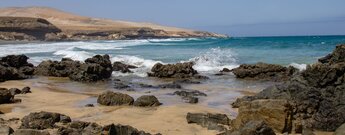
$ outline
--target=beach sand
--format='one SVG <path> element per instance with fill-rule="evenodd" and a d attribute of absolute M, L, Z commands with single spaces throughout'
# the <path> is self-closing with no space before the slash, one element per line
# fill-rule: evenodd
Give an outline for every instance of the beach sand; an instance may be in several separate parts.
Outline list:
<path fill-rule="evenodd" d="M 31 87 L 32 93 L 21 95 L 16 95 L 15 98 L 23 100 L 21 103 L 5 104 L 0 105 L 0 110 L 6 113 L 0 117 L 5 119 L 16 118 L 21 118 L 31 112 L 47 111 L 52 112 L 56 112 L 68 115 L 74 120 L 78 120 L 91 122 L 95 122 L 101 125 L 105 125 L 113 123 L 118 124 L 129 125 L 144 131 L 152 133 L 161 133 L 165 135 L 177 135 L 175 134 L 184 135 L 212 135 L 217 134 L 217 131 L 207 129 L 195 124 L 188 124 L 186 120 L 186 114 L 189 112 L 195 112 L 204 113 L 208 112 L 213 113 L 224 113 L 224 112 L 201 105 L 179 104 L 166 106 L 143 108 L 128 106 L 101 106 L 97 105 L 94 107 L 84 107 L 84 106 L 90 98 L 96 98 L 94 97 L 102 91 L 78 93 L 74 92 L 70 92 L 71 90 L 58 88 L 53 85 L 45 84 L 41 82 L 30 79 L 29 80 L 17 81 L 8 81 L 0 84 L 0 87 L 11 88 L 21 88 L 27 86 Z M 19 128 L 19 123 L 14 123 L 10 126 L 14 128 Z M 55 81 L 65 81 L 64 79 Z"/>

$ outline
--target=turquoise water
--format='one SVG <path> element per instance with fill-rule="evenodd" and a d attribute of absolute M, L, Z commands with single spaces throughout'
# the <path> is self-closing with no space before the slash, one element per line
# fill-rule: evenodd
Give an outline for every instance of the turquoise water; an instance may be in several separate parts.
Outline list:
<path fill-rule="evenodd" d="M 4 45 L 0 46 L 0 56 L 11 54 L 26 54 L 31 58 L 30 61 L 36 64 L 43 60 L 51 59 L 58 60 L 64 57 L 69 57 L 76 60 L 83 60 L 96 54 L 107 54 L 111 55 L 113 61 L 121 61 L 128 64 L 136 65 L 143 68 L 138 69 L 138 73 L 144 73 L 157 62 L 168 63 L 173 63 L 187 61 L 194 61 L 198 64 L 194 67 L 200 71 L 217 71 L 224 67 L 232 68 L 244 63 L 249 63 L 264 62 L 285 65 L 293 65 L 302 67 L 306 64 L 314 63 L 320 57 L 324 56 L 333 50 L 337 44 L 345 43 L 345 36 L 302 36 L 298 37 L 262 37 L 232 38 L 225 39 L 209 38 L 201 39 L 197 38 L 181 39 L 162 39 L 140 40 L 104 41 L 70 42 L 42 43 L 35 43 L 16 45 Z"/>

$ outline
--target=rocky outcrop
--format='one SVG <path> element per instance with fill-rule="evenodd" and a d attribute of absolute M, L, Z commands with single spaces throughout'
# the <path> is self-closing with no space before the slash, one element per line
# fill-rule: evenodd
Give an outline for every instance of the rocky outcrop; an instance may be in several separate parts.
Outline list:
<path fill-rule="evenodd" d="M 111 92 L 112 91 L 107 91 L 103 93 L 98 96 L 97 102 L 102 105 L 110 106 L 119 105 L 132 105 L 134 103 L 134 99 L 130 96 L 126 94 Z"/>
<path fill-rule="evenodd" d="M 144 96 L 140 96 L 134 103 L 134 106 L 144 107 L 148 107 L 159 106 L 163 103 L 160 103 L 158 99 L 155 96 L 151 95 L 142 95 Z"/>
<path fill-rule="evenodd" d="M 228 127 L 230 123 L 230 119 L 224 114 L 216 114 L 206 113 L 208 114 L 200 113 L 188 113 L 186 117 L 187 121 L 189 124 L 194 123 L 206 128 L 210 129 L 208 130 L 213 130 L 224 131 L 228 130 Z"/>
<path fill-rule="evenodd" d="M 345 97 L 345 58 L 345 45 L 338 45 L 333 53 L 322 59 L 320 63 L 307 66 L 306 70 L 303 71 L 295 76 L 285 83 L 276 85 L 265 89 L 256 95 L 251 97 L 247 97 L 240 100 L 236 103 L 240 108 L 244 104 L 240 102 L 257 102 L 254 100 L 263 99 L 283 99 L 288 100 L 293 109 L 291 121 L 292 121 L 292 125 L 291 132 L 301 133 L 305 129 L 314 129 L 324 131 L 335 131 L 341 124 L 345 123 L 345 101 L 343 100 Z"/>
<path fill-rule="evenodd" d="M 49 135 L 51 134 L 47 131 L 32 129 L 19 129 L 15 131 L 14 134 L 15 135 Z"/>
<path fill-rule="evenodd" d="M 21 17 L 0 17 L 0 40 L 43 40 L 45 39 L 45 35 L 49 33 L 57 33 L 62 31 L 46 20 L 44 19 L 39 18 Z"/>
<path fill-rule="evenodd" d="M 199 73 L 195 70 L 193 68 L 194 63 L 192 62 L 187 62 L 185 63 L 169 64 L 165 65 L 158 63 L 153 66 L 151 70 L 152 73 L 148 73 L 148 76 L 152 77 L 165 78 L 188 78 L 192 77 L 197 74 Z"/>
<path fill-rule="evenodd" d="M 27 56 L 23 55 L 8 55 L 8 56 L 0 58 L 0 82 L 8 80 L 18 80 L 30 78 L 33 75 L 34 71 L 33 64 L 27 62 L 27 61 L 29 58 Z"/>
<path fill-rule="evenodd" d="M 111 77 L 112 71 L 112 66 L 110 60 L 109 55 L 96 55 L 95 57 L 89 58 L 85 60 L 85 64 L 78 61 L 74 61 L 70 59 L 64 58 L 59 62 L 57 61 L 44 61 L 37 66 L 36 70 L 36 74 L 39 75 L 47 76 L 62 77 L 68 77 L 72 80 L 74 81 L 87 82 L 94 82 L 98 81 L 105 80 Z"/>
<path fill-rule="evenodd" d="M 262 80 L 281 81 L 285 81 L 291 78 L 298 70 L 295 68 L 291 66 L 287 67 L 284 67 L 279 65 L 262 63 L 258 63 L 256 64 L 243 64 L 236 68 L 232 69 L 232 71 L 236 76 L 238 78 L 245 79 Z"/>
<path fill-rule="evenodd" d="M 61 114 L 57 113 L 47 112 L 42 111 L 40 112 L 35 112 L 23 117 L 21 126 L 19 127 L 22 129 L 36 129 L 41 130 L 50 128 L 54 128 L 56 127 L 55 123 L 59 123 L 59 122 L 63 123 L 67 123 L 71 122 L 71 118 L 68 116 Z"/>
<path fill-rule="evenodd" d="M 139 67 L 137 67 L 132 65 L 128 65 L 120 62 L 114 62 L 113 65 L 113 71 L 119 71 L 123 73 L 131 73 L 133 72 L 129 69 L 134 69 Z"/>
<path fill-rule="evenodd" d="M 272 128 L 267 125 L 264 121 L 254 121 L 254 120 L 246 123 L 238 129 L 233 131 L 228 131 L 225 133 L 222 134 L 224 135 L 276 135 Z"/>

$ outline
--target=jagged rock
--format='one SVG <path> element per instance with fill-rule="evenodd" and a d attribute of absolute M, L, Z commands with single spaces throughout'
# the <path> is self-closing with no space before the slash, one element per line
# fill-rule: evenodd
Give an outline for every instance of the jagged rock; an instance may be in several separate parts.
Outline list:
<path fill-rule="evenodd" d="M 62 123 L 66 123 L 71 122 L 71 121 L 70 117 L 62 114 L 57 113 L 47 112 L 42 111 L 40 112 L 31 113 L 28 115 L 23 117 L 21 126 L 19 127 L 22 129 L 36 129 L 41 130 L 50 128 L 54 128 L 56 127 L 55 123 L 61 122 Z"/>
<path fill-rule="evenodd" d="M 182 97 L 183 100 L 187 103 L 195 104 L 199 102 L 199 98 L 191 96 L 186 96 L 188 97 Z"/>
<path fill-rule="evenodd" d="M 78 121 L 73 121 L 66 127 L 59 127 L 58 132 L 58 134 L 65 135 L 89 135 L 102 134 L 102 126 L 99 125 L 95 123 L 86 122 Z"/>
<path fill-rule="evenodd" d="M 14 135 L 50 135 L 48 131 L 31 129 L 17 129 L 14 133 Z"/>
<path fill-rule="evenodd" d="M 233 132 L 225 134 L 228 135 L 276 135 L 272 128 L 270 127 L 262 121 L 250 121 L 246 123 L 237 130 Z"/>
<path fill-rule="evenodd" d="M 247 102 L 243 102 L 240 106 L 238 110 L 238 115 L 234 121 L 232 126 L 237 129 L 238 129 L 248 122 L 253 120 L 258 121 L 264 121 L 268 126 L 272 127 L 275 131 L 279 133 L 290 132 L 292 128 L 292 120 L 291 122 L 292 117 L 293 109 L 291 105 L 289 104 L 287 100 L 280 100 L 276 99 L 278 100 L 256 100 Z"/>
<path fill-rule="evenodd" d="M 13 96 L 19 94 L 21 94 L 22 91 L 17 88 L 10 88 L 9 90 Z"/>
<path fill-rule="evenodd" d="M 32 88 L 29 87 L 25 87 L 21 90 L 21 94 L 31 93 L 30 89 Z"/>
<path fill-rule="evenodd" d="M 128 65 L 120 62 L 114 62 L 113 65 L 113 71 L 121 71 L 123 73 L 131 73 L 133 72 L 129 69 L 134 69 L 139 67 L 137 67 L 132 65 Z"/>
<path fill-rule="evenodd" d="M 324 57 L 319 59 L 319 62 L 324 63 L 334 64 L 335 63 L 345 62 L 345 44 L 341 44 L 343 45 L 338 45 L 332 53 Z"/>
<path fill-rule="evenodd" d="M 140 97 L 134 102 L 134 106 L 147 107 L 154 106 L 158 106 L 162 104 L 163 103 L 160 103 L 156 97 L 152 95 L 144 95 Z"/>
<path fill-rule="evenodd" d="M 165 65 L 158 63 L 153 66 L 151 70 L 152 73 L 148 73 L 148 76 L 152 77 L 167 78 L 188 78 L 192 77 L 197 74 L 199 73 L 195 70 L 193 68 L 194 63 L 192 62 L 187 62 L 185 63 L 169 64 Z"/>
<path fill-rule="evenodd" d="M 8 80 L 18 80 L 30 78 L 33 74 L 34 73 L 34 69 L 32 64 L 27 62 L 27 61 L 29 58 L 27 56 L 23 55 L 8 55 L 8 56 L 0 58 L 0 82 Z"/>
<path fill-rule="evenodd" d="M 71 59 L 67 58 L 63 58 L 60 62 L 56 61 L 52 61 L 50 60 L 41 62 L 36 68 L 35 74 L 45 76 L 63 77 L 67 77 L 77 71 L 81 64 L 79 61 L 74 61 Z"/>
<path fill-rule="evenodd" d="M 236 76 L 237 78 L 246 79 L 262 80 L 281 81 L 285 81 L 291 78 L 298 70 L 295 68 L 291 66 L 287 67 L 284 67 L 279 65 L 262 63 L 259 63 L 251 65 L 248 64 L 244 64 L 240 65 L 240 67 L 232 69 L 232 71 Z"/>
<path fill-rule="evenodd" d="M 118 124 L 118 125 L 111 124 L 111 125 L 104 126 L 104 130 L 107 131 L 107 134 L 112 135 L 152 135 L 149 133 L 147 133 L 143 131 L 139 131 L 139 130 L 130 126 L 122 125 Z M 155 134 L 158 135 L 162 135 L 160 134 Z"/>
<path fill-rule="evenodd" d="M 110 78 L 112 73 L 112 68 L 110 60 L 109 55 L 105 55 L 101 56 L 102 55 L 97 55 L 93 57 L 86 59 L 84 64 L 81 65 L 73 74 L 69 75 L 70 80 L 85 82 L 93 82 Z"/>
<path fill-rule="evenodd" d="M 187 103 L 195 104 L 198 103 L 199 100 L 200 99 L 195 96 L 208 96 L 204 93 L 196 90 L 190 91 L 186 91 L 182 90 L 184 91 L 176 91 L 175 90 L 174 95 L 178 95 L 178 96 L 182 97 L 183 100 Z"/>
<path fill-rule="evenodd" d="M 231 72 L 231 70 L 227 68 L 223 68 L 220 72 Z"/>
<path fill-rule="evenodd" d="M 0 88 L 0 104 L 8 103 L 12 103 L 14 100 L 13 101 L 14 95 L 12 95 L 11 91 L 5 88 Z"/>
<path fill-rule="evenodd" d="M 115 93 L 110 91 L 107 91 L 103 93 L 98 96 L 97 102 L 102 105 L 110 106 L 119 105 L 132 105 L 134 101 L 134 99 L 130 96 L 126 94 L 119 93 Z"/>
<path fill-rule="evenodd" d="M 3 135 L 11 135 L 14 131 L 12 128 L 6 125 L 0 125 L 0 134 Z"/>
<path fill-rule="evenodd" d="M 335 135 L 345 135 L 345 123 L 343 124 L 339 127 L 337 128 L 334 134 Z"/>
<path fill-rule="evenodd" d="M 230 119 L 224 114 L 213 114 L 209 113 L 205 114 L 201 113 L 188 113 L 186 118 L 188 123 L 188 124 L 195 123 L 201 126 L 209 129 L 210 130 L 214 130 L 223 131 L 227 130 L 227 126 L 228 127 L 230 123 Z"/>

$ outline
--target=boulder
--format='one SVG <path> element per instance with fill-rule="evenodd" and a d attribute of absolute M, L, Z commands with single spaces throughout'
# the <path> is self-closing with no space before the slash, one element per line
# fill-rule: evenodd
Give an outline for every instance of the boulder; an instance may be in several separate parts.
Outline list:
<path fill-rule="evenodd" d="M 36 129 L 41 130 L 50 128 L 54 128 L 56 127 L 55 123 L 61 122 L 62 123 L 67 123 L 71 122 L 71 118 L 68 116 L 61 114 L 57 113 L 47 112 L 42 111 L 40 112 L 35 112 L 23 117 L 21 121 L 22 121 L 22 123 L 20 127 L 20 129 Z"/>
<path fill-rule="evenodd" d="M 102 134 L 102 126 L 98 125 L 99 124 L 94 123 L 79 121 L 73 121 L 65 127 L 59 127 L 58 132 L 58 134 L 65 135 L 71 135 L 69 134 L 76 135 L 89 135 Z"/>
<path fill-rule="evenodd" d="M 12 95 L 11 91 L 5 88 L 0 88 L 0 104 L 11 103 L 15 100 L 13 100 L 14 96 L 15 95 Z"/>
<path fill-rule="evenodd" d="M 134 69 L 139 67 L 137 67 L 132 65 L 128 65 L 121 62 L 114 62 L 113 65 L 113 71 L 119 71 L 123 73 L 131 73 L 133 72 L 129 69 Z"/>
<path fill-rule="evenodd" d="M 21 94 L 24 94 L 31 93 L 30 89 L 32 88 L 29 87 L 25 87 L 21 90 Z"/>
<path fill-rule="evenodd" d="M 42 130 L 30 129 L 17 129 L 14 133 L 14 135 L 49 135 L 51 134 L 47 131 Z"/>
<path fill-rule="evenodd" d="M 238 110 L 238 115 L 234 121 L 232 122 L 232 126 L 236 129 L 238 129 L 243 126 L 248 122 L 253 120 L 254 121 L 263 121 L 270 127 L 272 127 L 275 132 L 281 133 L 290 132 L 292 128 L 292 120 L 291 122 L 293 109 L 292 107 L 287 100 L 283 100 L 277 99 L 276 100 L 272 99 L 273 100 L 262 100 L 246 101 L 241 104 Z"/>
<path fill-rule="evenodd" d="M 187 103 L 195 104 L 199 102 L 199 98 L 196 97 L 199 96 L 208 96 L 204 93 L 196 90 L 191 91 L 187 91 L 184 90 L 180 91 L 176 91 L 172 94 L 182 97 L 183 100 Z"/>
<path fill-rule="evenodd" d="M 11 135 L 14 131 L 12 128 L 6 125 L 0 125 L 0 134 L 3 135 Z"/>
<path fill-rule="evenodd" d="M 27 62 L 27 61 L 29 58 L 27 56 L 23 55 L 10 55 L 0 58 L 0 82 L 8 80 L 18 80 L 30 78 L 33 75 L 34 71 L 33 64 Z"/>
<path fill-rule="evenodd" d="M 188 123 L 189 124 L 194 123 L 201 126 L 209 129 L 210 130 L 226 131 L 227 130 L 230 123 L 230 119 L 224 114 L 216 114 L 206 113 L 208 114 L 200 113 L 188 113 L 186 118 Z"/>
<path fill-rule="evenodd" d="M 125 125 L 119 125 L 121 124 L 115 125 L 116 124 L 112 124 L 104 126 L 104 128 L 103 128 L 106 132 L 104 133 L 111 135 L 152 135 L 149 133 L 147 133 L 143 131 L 139 131 L 139 130 L 133 127 Z M 158 133 L 158 134 L 155 135 L 162 135 Z"/>
<path fill-rule="evenodd" d="M 152 73 L 148 73 L 148 76 L 152 77 L 165 78 L 188 78 L 192 77 L 197 74 L 199 73 L 195 70 L 193 68 L 194 63 L 192 62 L 187 62 L 185 63 L 169 64 L 165 65 L 158 63 L 153 66 L 151 70 Z"/>
<path fill-rule="evenodd" d="M 115 92 L 107 91 L 103 93 L 98 96 L 97 102 L 102 105 L 110 106 L 119 105 L 132 105 L 134 101 L 134 99 L 130 96 L 126 94 L 119 93 Z"/>
<path fill-rule="evenodd" d="M 258 63 L 256 64 L 243 64 L 236 68 L 232 69 L 232 71 L 238 79 L 239 78 L 244 79 L 261 80 L 280 81 L 285 81 L 291 78 L 298 70 L 295 68 L 291 66 L 287 67 L 284 67 L 279 65 L 262 63 Z"/>
<path fill-rule="evenodd" d="M 262 121 L 256 121 L 252 120 L 254 121 L 249 121 L 242 126 L 238 129 L 232 132 L 228 133 L 225 134 L 227 135 L 276 135 L 272 128 L 270 127 Z"/>
<path fill-rule="evenodd" d="M 17 88 L 10 88 L 9 90 L 13 96 L 19 94 L 21 94 L 22 91 Z"/>
<path fill-rule="evenodd" d="M 72 74 L 68 76 L 71 80 L 85 82 L 94 82 L 107 79 L 111 77 L 112 72 L 112 68 L 110 60 L 109 55 L 103 55 L 105 56 L 98 55 L 94 56 L 94 57 L 86 59 L 84 64 L 80 64 L 82 65 Z"/>
<path fill-rule="evenodd" d="M 145 107 L 158 106 L 162 104 L 163 103 L 160 103 L 156 97 L 152 95 L 144 95 L 140 97 L 134 102 L 134 106 Z"/>
<path fill-rule="evenodd" d="M 63 58 L 60 62 L 58 61 L 52 61 L 50 60 L 41 62 L 36 68 L 35 73 L 35 74 L 44 76 L 63 77 L 67 77 L 77 71 L 81 64 L 79 61 L 74 61 L 71 59 L 67 58 Z"/>

